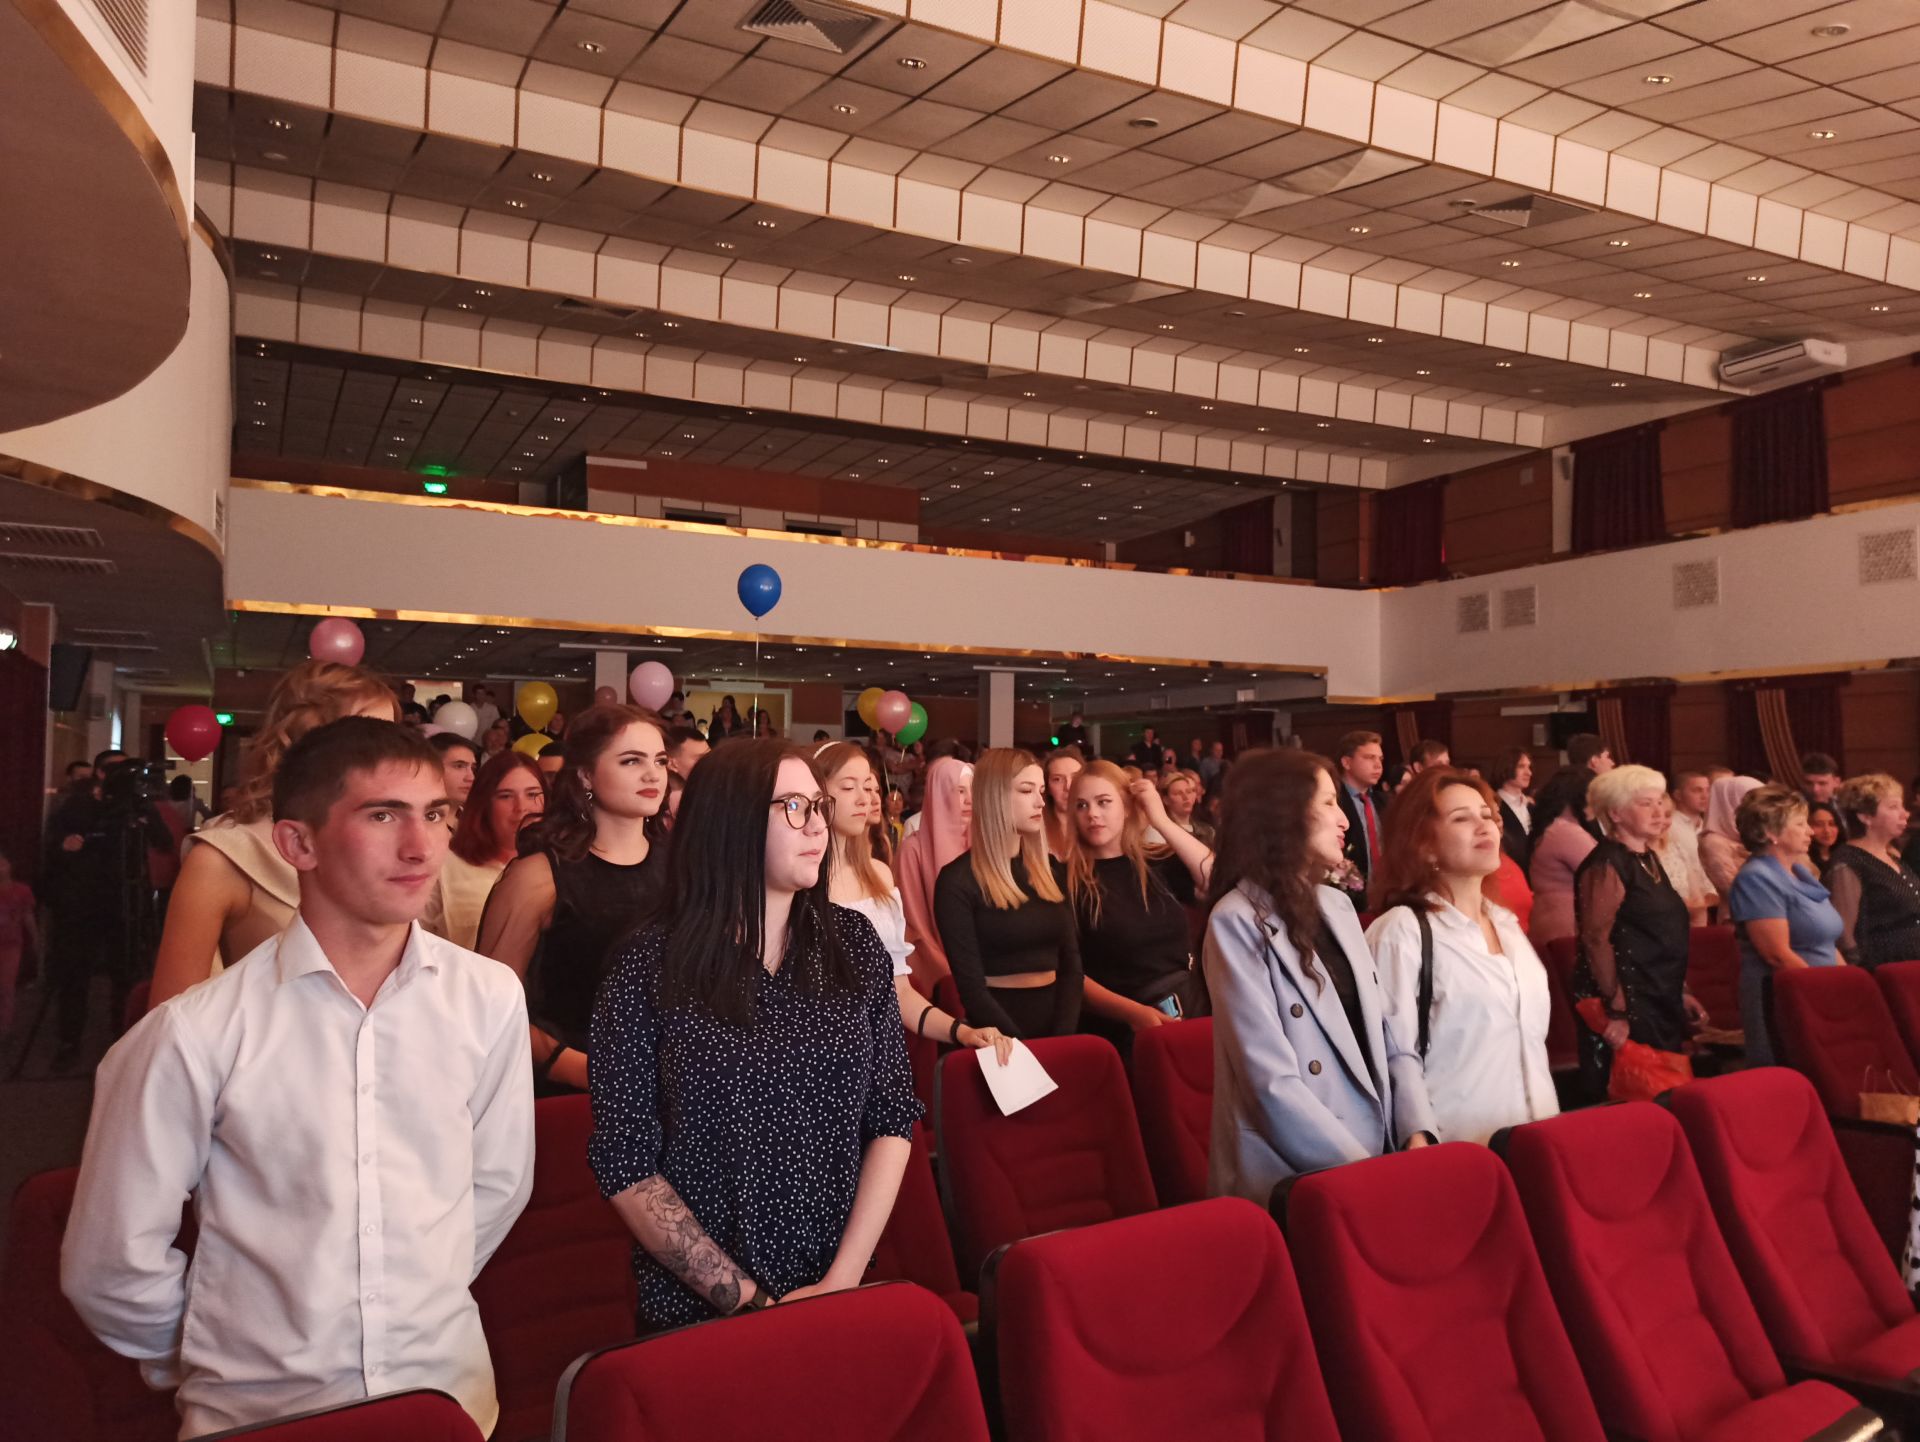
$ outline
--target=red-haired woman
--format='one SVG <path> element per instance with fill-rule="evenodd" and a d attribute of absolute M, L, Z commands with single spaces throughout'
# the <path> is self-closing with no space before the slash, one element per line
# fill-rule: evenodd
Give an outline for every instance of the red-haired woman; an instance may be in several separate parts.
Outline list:
<path fill-rule="evenodd" d="M 474 949 L 486 901 L 506 866 L 515 858 L 520 827 L 543 814 L 546 802 L 545 777 L 532 757 L 510 750 L 487 759 L 477 776 L 450 843 L 450 851 L 421 919 L 424 928 L 469 950 Z"/>
<path fill-rule="evenodd" d="M 1514 913 L 1501 904 L 1496 879 L 1502 863 L 1502 823 L 1496 796 L 1484 782 L 1452 768 L 1430 768 L 1419 773 L 1388 811 L 1381 857 L 1371 881 L 1371 902 L 1378 916 L 1367 934 L 1388 1000 L 1390 1022 L 1419 1058 L 1442 1140 L 1486 1141 L 1498 1130 L 1559 1113 L 1545 1046 L 1551 1003 L 1546 972 Z"/>

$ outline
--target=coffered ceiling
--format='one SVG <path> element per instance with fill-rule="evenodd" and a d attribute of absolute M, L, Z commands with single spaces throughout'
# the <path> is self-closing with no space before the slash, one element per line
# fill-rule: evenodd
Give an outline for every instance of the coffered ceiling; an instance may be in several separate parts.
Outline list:
<path fill-rule="evenodd" d="M 836 6 L 744 0 L 200 0 L 197 199 L 235 248 L 240 338 L 337 353 L 335 390 L 352 383 L 355 353 L 466 373 L 446 390 L 593 388 L 598 419 L 532 456 L 499 417 L 456 445 L 463 462 L 504 480 L 565 463 L 593 427 L 647 451 L 692 433 L 701 457 L 846 475 L 887 458 L 904 482 L 941 474 L 961 440 L 1035 453 L 989 498 L 929 502 L 938 515 L 1041 531 L 1086 525 L 1079 498 L 1143 461 L 1185 476 L 1185 495 L 1151 503 L 1175 525 L 1221 507 L 1243 483 L 1386 486 L 1720 399 L 1719 356 L 1760 339 L 1813 336 L 1847 343 L 1857 361 L 1906 352 L 1920 323 L 1920 16 L 1906 0 L 1418 0 L 880 0 Z M 302 371 L 242 379 L 285 413 L 243 417 L 241 446 L 405 465 L 374 437 L 298 411 Z"/>

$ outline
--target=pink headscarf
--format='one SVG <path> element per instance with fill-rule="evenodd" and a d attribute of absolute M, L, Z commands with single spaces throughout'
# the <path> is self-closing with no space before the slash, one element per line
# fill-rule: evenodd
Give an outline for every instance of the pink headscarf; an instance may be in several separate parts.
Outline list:
<path fill-rule="evenodd" d="M 1750 776 L 1719 777 L 1711 784 L 1709 805 L 1704 828 L 1706 833 L 1719 835 L 1737 844 L 1740 840 L 1736 819 L 1738 808 L 1748 793 L 1760 787 L 1764 783 Z"/>
<path fill-rule="evenodd" d="M 934 887 L 941 869 L 969 849 L 969 824 L 961 802 L 961 786 L 971 780 L 973 767 L 949 756 L 932 762 L 926 772 L 925 799 L 919 828 L 902 843 L 895 868 L 909 932 L 914 948 L 910 961 L 917 985 L 924 980 L 926 988 L 951 970 L 939 940 L 934 918 Z"/>

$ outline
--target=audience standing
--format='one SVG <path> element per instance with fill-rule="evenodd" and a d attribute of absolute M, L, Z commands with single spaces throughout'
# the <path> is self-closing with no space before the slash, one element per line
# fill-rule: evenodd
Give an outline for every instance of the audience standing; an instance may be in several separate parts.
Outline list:
<path fill-rule="evenodd" d="M 777 742 L 738 740 L 718 749 L 689 778 L 659 920 L 624 946 L 595 1008 L 590 1051 L 594 1124 L 589 1156 L 600 1186 L 636 1238 L 637 1325 L 650 1332 L 860 1285 L 878 1244 L 909 1158 L 912 1129 L 923 1111 L 913 1095 L 888 951 L 866 917 L 828 901 L 828 807 L 805 753 Z"/>
<path fill-rule="evenodd" d="M 1838 949 L 1847 962 L 1871 968 L 1887 962 L 1920 959 L 1920 877 L 1894 848 L 1906 831 L 1910 817 L 1899 781 L 1883 772 L 1851 778 L 1840 791 L 1841 808 L 1852 820 L 1856 837 L 1833 852 L 1825 877 L 1832 904 L 1844 923 Z"/>
<path fill-rule="evenodd" d="M 1347 822 L 1344 839 L 1345 871 L 1360 883 L 1348 889 L 1364 892 L 1380 853 L 1382 823 L 1390 797 L 1381 784 L 1384 768 L 1384 749 L 1378 732 L 1352 731 L 1341 738 L 1337 750 L 1337 803 Z"/>
<path fill-rule="evenodd" d="M 428 930 L 466 949 L 475 949 L 481 921 L 490 893 L 507 865 L 515 858 L 520 827 L 544 813 L 546 798 L 546 778 L 532 759 L 519 752 L 508 751 L 485 762 L 473 786 L 473 801 L 462 810 L 449 847 L 449 853 L 435 883 L 421 922 Z"/>
<path fill-rule="evenodd" d="M 1837 804 L 1823 800 L 1808 803 L 1810 833 L 1809 864 L 1818 876 L 1824 880 L 1832 854 L 1845 839 L 1846 831 Z"/>
<path fill-rule="evenodd" d="M 1529 752 L 1522 748 L 1513 748 L 1500 753 L 1487 778 L 1495 790 L 1502 829 L 1503 844 L 1508 854 L 1524 871 L 1530 860 L 1530 837 L 1533 803 L 1530 795 L 1533 779 L 1533 763 Z"/>
<path fill-rule="evenodd" d="M 1686 904 L 1691 926 L 1707 926 L 1714 895 L 1700 867 L 1697 852 L 1689 853 L 1677 837 L 1674 821 L 1676 810 L 1671 793 L 1662 799 L 1654 837 L 1649 848 L 1659 862 L 1669 882 Z"/>
<path fill-rule="evenodd" d="M 1801 790 L 1809 804 L 1830 804 L 1835 800 L 1842 781 L 1839 764 L 1832 756 L 1822 752 L 1811 752 L 1799 758 L 1803 784 Z"/>
<path fill-rule="evenodd" d="M 1827 892 L 1807 864 L 1810 839 L 1806 801 L 1800 792 L 1774 784 L 1752 788 L 1740 802 L 1735 820 L 1747 858 L 1727 893 L 1729 912 L 1736 928 L 1741 958 L 1739 990 L 1747 1060 L 1754 1065 L 1770 1065 L 1773 1059 L 1770 1025 L 1771 976 L 1774 971 L 1840 964 L 1837 946 L 1845 927 Z"/>
<path fill-rule="evenodd" d="M 1324 758 L 1288 749 L 1269 749 L 1240 757 L 1226 783 L 1203 961 L 1214 1010 L 1215 1074 L 1209 1176 L 1212 1194 L 1242 1196 L 1265 1207 L 1277 1182 L 1296 1174 L 1436 1141 L 1438 1131 L 1417 1056 L 1386 1021 L 1387 1005 L 1352 904 L 1345 893 L 1321 884 L 1342 862 L 1345 821 L 1332 768 Z"/>
<path fill-rule="evenodd" d="M 898 854 L 897 876 L 913 949 L 912 964 L 918 989 L 929 995 L 938 979 L 951 974 L 952 966 L 941 939 L 935 904 L 936 883 L 944 868 L 967 851 L 972 827 L 974 766 L 949 756 L 934 761 L 927 767 L 925 804 L 918 814 L 923 825 L 906 833 Z"/>
<path fill-rule="evenodd" d="M 668 763 L 674 773 L 684 779 L 690 777 L 695 767 L 711 750 L 710 742 L 692 726 L 681 724 L 669 726 L 665 733 Z"/>
<path fill-rule="evenodd" d="M 1059 747 L 1049 753 L 1043 765 L 1046 801 L 1045 838 L 1048 855 L 1056 860 L 1065 860 L 1072 851 L 1073 824 L 1071 794 L 1073 781 L 1087 763 L 1078 745 L 1067 744 Z"/>
<path fill-rule="evenodd" d="M 1713 890 L 1723 900 L 1728 897 L 1735 879 L 1749 855 L 1741 841 L 1737 820 L 1738 809 L 1745 796 L 1763 784 L 1753 777 L 1727 775 L 1713 779 L 1710 785 L 1708 812 L 1699 847 L 1702 867 Z"/>
<path fill-rule="evenodd" d="M 449 796 L 453 800 L 455 816 L 466 805 L 474 786 L 480 759 L 478 747 L 471 741 L 456 734 L 443 731 L 430 738 L 430 743 L 440 756 Z"/>
<path fill-rule="evenodd" d="M 1533 803 L 1529 874 L 1533 897 L 1530 938 L 1536 949 L 1544 950 L 1553 940 L 1575 935 L 1575 876 L 1597 843 L 1587 828 L 1589 783 L 1594 779 L 1592 772 L 1569 767 L 1556 771 L 1541 787 Z"/>

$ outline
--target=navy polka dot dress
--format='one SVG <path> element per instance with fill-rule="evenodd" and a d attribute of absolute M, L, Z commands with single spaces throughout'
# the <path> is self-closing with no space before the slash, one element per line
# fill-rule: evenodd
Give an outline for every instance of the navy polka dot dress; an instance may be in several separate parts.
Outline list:
<path fill-rule="evenodd" d="M 602 1192 L 610 1198 L 655 1174 L 663 1174 L 718 1246 L 774 1296 L 821 1281 L 833 1260 L 854 1201 L 865 1146 L 878 1137 L 908 1138 L 923 1111 L 913 1093 L 890 957 L 871 923 L 856 911 L 833 905 L 832 922 L 861 982 L 857 993 L 813 994 L 795 985 L 791 963 L 770 974 L 756 968 L 753 1025 L 734 1026 L 693 1007 L 662 1008 L 653 1000 L 668 933 L 658 926 L 635 936 L 618 955 L 594 1010 L 589 1057 L 594 1128 L 589 1156 Z M 638 1284 L 638 1327 L 644 1333 L 713 1317 L 710 1306 L 636 1245 L 632 1259 Z"/>

